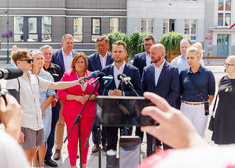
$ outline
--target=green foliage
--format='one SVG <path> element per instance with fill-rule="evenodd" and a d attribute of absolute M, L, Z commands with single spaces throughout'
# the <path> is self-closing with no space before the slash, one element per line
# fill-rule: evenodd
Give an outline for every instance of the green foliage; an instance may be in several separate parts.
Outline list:
<path fill-rule="evenodd" d="M 164 34 L 160 40 L 160 43 L 164 45 L 165 46 L 166 54 L 169 55 L 180 55 L 180 42 L 183 38 L 187 38 L 189 37 L 181 33 L 177 33 L 172 31 L 173 32 L 169 32 L 165 34 Z"/>
<path fill-rule="evenodd" d="M 119 40 L 123 40 L 127 45 L 127 52 L 129 57 L 133 58 L 135 54 L 145 51 L 143 42 L 146 35 L 149 35 L 145 32 L 141 33 L 140 32 L 136 30 L 134 31 L 133 31 L 129 38 L 128 35 L 124 33 L 120 32 L 113 33 L 103 34 L 103 36 L 107 36 L 109 39 L 109 50 L 112 51 L 112 44 L 117 41 Z"/>

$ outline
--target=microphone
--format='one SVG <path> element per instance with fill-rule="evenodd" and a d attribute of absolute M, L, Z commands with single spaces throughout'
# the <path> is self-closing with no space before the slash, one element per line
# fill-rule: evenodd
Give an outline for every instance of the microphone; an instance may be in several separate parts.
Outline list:
<path fill-rule="evenodd" d="M 131 82 L 130 83 L 131 78 L 126 76 L 125 74 L 118 74 L 118 79 L 123 81 L 126 85 L 129 84 L 131 88 L 135 88 L 134 87 Z"/>
<path fill-rule="evenodd" d="M 97 74 L 97 78 L 90 84 L 94 84 L 97 80 L 101 81 L 102 79 L 106 74 L 103 72 L 99 72 L 101 73 Z"/>
<path fill-rule="evenodd" d="M 19 68 L 14 69 L 10 68 L 6 68 L 4 69 L 0 69 L 0 79 L 3 79 L 1 78 L 6 79 L 13 79 L 19 77 L 23 75 L 23 70 Z"/>
<path fill-rule="evenodd" d="M 89 80 L 93 78 L 97 78 L 97 75 L 101 72 L 98 70 L 96 71 L 95 71 L 89 76 L 83 79 L 83 81 L 87 82 L 85 81 Z M 81 81 L 79 81 L 81 84 L 82 79 Z"/>
<path fill-rule="evenodd" d="M 105 76 L 102 78 L 104 82 L 104 84 L 107 88 L 108 87 L 113 79 L 113 76 L 111 75 L 107 76 Z"/>

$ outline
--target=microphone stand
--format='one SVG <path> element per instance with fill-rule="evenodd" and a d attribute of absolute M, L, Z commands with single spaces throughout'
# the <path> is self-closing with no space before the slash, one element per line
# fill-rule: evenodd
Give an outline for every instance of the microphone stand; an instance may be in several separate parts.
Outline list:
<path fill-rule="evenodd" d="M 78 124 L 78 129 L 79 145 L 80 161 L 80 168 L 82 168 L 82 161 L 81 146 L 81 138 L 80 125 L 80 121 L 81 115 L 89 100 L 94 91 L 98 85 L 99 82 L 97 82 L 91 93 L 88 98 L 80 112 L 77 116 L 72 127 L 69 132 L 64 141 L 64 143 L 65 143 L 69 136 L 75 125 L 76 124 Z M 97 80 L 101 81 L 103 79 L 101 78 Z M 94 119 L 93 122 L 94 124 Z M 88 137 L 89 139 L 89 136 Z"/>

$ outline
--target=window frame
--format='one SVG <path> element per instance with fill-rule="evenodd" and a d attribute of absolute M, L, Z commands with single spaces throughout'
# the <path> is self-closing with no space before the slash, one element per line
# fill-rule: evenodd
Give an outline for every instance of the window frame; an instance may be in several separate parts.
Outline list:
<path fill-rule="evenodd" d="M 48 42 L 52 42 L 52 32 L 50 32 L 51 34 L 50 33 L 51 38 L 51 41 L 42 41 L 42 35 L 45 35 L 43 34 L 42 33 L 42 20 L 43 16 L 13 16 L 16 17 L 23 17 L 23 34 L 20 35 L 23 35 L 23 40 L 21 41 L 16 41 L 14 37 L 13 36 L 13 41 L 16 42 L 30 42 L 32 41 L 28 41 L 29 34 L 30 35 L 37 35 L 37 41 L 33 41 L 36 42 L 43 42 L 41 43 Z M 28 30 L 29 18 L 36 18 L 36 24 L 37 22 L 36 29 L 36 33 L 29 33 Z M 15 18 L 14 20 L 14 24 L 13 22 L 14 28 L 15 30 Z M 18 35 L 19 34 L 14 32 L 14 35 Z M 49 17 L 51 16 L 46 16 Z M 52 16 L 51 19 L 52 21 Z"/>
<path fill-rule="evenodd" d="M 96 43 L 95 39 L 93 42 L 92 38 L 93 40 L 92 36 L 101 36 L 101 18 L 91 18 L 91 43 Z M 94 34 L 93 31 L 93 19 L 99 19 L 99 21 L 100 33 L 98 34 Z"/>
<path fill-rule="evenodd" d="M 146 23 L 147 23 L 145 28 L 146 28 L 147 31 L 144 32 L 151 34 L 154 34 L 154 18 L 141 18 L 141 24 L 140 22 L 141 26 L 141 33 L 145 31 L 142 31 L 142 19 L 146 19 Z M 153 26 L 151 30 L 150 29 L 150 33 L 148 30 L 149 20 L 153 21 Z M 151 26 L 151 21 L 150 24 Z"/>
<path fill-rule="evenodd" d="M 111 19 L 118 19 L 118 31 L 120 31 L 120 18 L 117 17 L 111 17 L 109 18 L 109 33 L 113 33 L 113 32 L 111 32 Z M 114 33 L 115 33 L 115 32 Z"/>
<path fill-rule="evenodd" d="M 185 19 L 184 22 L 184 35 L 187 35 L 190 39 L 192 42 L 196 42 L 197 40 L 197 34 L 198 32 L 197 31 L 198 27 L 197 29 L 198 25 L 198 20 L 196 19 Z M 191 25 L 192 21 L 196 21 L 196 33 L 194 34 L 192 34 L 191 29 L 192 23 Z M 187 34 L 185 34 L 185 21 L 188 20 L 189 22 L 189 33 Z M 195 40 L 192 40 L 191 37 L 195 37 Z"/>
<path fill-rule="evenodd" d="M 175 29 L 176 19 L 167 19 L 163 19 L 163 25 L 165 23 L 164 20 L 167 20 L 167 32 L 164 33 L 164 29 L 163 30 L 163 34 L 165 34 L 165 33 L 173 31 L 175 32 Z M 173 21 L 174 20 L 174 30 L 172 30 L 170 31 L 170 23 L 173 23 L 169 21 Z M 164 26 L 162 27 L 164 28 Z"/>
<path fill-rule="evenodd" d="M 83 30 L 84 25 L 84 21 L 83 17 L 74 17 L 73 20 L 73 37 L 75 38 L 75 30 L 74 19 L 77 18 L 81 18 L 82 20 L 82 34 L 76 34 L 77 35 L 82 35 L 82 41 L 79 42 L 79 41 L 74 42 L 76 41 L 73 42 L 78 43 L 83 43 L 84 39 L 83 37 L 84 31 L 83 33 L 84 28 Z M 76 28 L 79 29 L 79 27 Z"/>
<path fill-rule="evenodd" d="M 231 5 L 230 3 L 230 11 L 226 11 L 225 9 L 226 5 L 226 0 L 223 0 L 223 10 L 218 10 L 219 7 L 218 2 L 220 1 L 217 0 L 217 6 L 218 4 L 217 11 L 217 26 L 220 28 L 222 28 L 226 27 L 226 28 L 231 26 L 232 25 L 232 21 L 231 23 L 232 19 L 231 4 L 232 4 L 231 0 L 230 1 Z M 226 26 L 225 23 L 225 18 L 226 14 L 230 14 L 230 25 Z M 221 26 L 218 25 L 219 24 L 218 20 L 219 18 L 219 13 L 222 13 L 223 15 L 223 25 Z"/>

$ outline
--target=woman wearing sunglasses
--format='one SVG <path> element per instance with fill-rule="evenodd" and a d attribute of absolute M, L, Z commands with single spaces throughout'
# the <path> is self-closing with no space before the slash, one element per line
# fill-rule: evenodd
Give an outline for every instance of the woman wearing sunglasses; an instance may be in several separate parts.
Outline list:
<path fill-rule="evenodd" d="M 213 125 L 214 125 L 213 135 L 212 136 L 212 140 L 217 144 L 228 144 L 235 143 L 235 123 L 234 125 L 235 117 L 235 56 L 230 56 L 226 59 L 226 63 L 224 64 L 226 72 L 229 74 L 224 76 L 219 80 L 218 97 L 219 99 L 217 108 Z"/>
<path fill-rule="evenodd" d="M 44 160 L 46 152 L 46 142 L 51 130 L 52 112 L 51 102 L 54 100 L 54 96 L 56 95 L 55 91 L 51 89 L 46 90 L 48 91 L 39 90 L 39 98 L 41 107 L 42 117 L 44 128 L 43 126 L 44 134 L 44 144 L 38 148 L 38 152 L 34 155 L 33 162 L 33 166 L 36 167 L 37 167 L 37 155 L 39 159 L 39 167 L 42 168 L 44 167 Z M 53 78 L 50 73 L 46 72 L 43 68 L 44 60 L 43 54 L 38 50 L 34 50 L 32 53 L 32 57 L 34 60 L 32 67 L 32 73 L 42 78 L 43 79 L 53 82 L 54 81 Z"/>
<path fill-rule="evenodd" d="M 215 91 L 215 79 L 213 73 L 209 70 L 204 67 L 200 65 L 200 59 L 202 58 L 203 52 L 202 48 L 201 43 L 195 43 L 194 45 L 187 49 L 186 57 L 188 63 L 190 67 L 180 72 L 180 95 L 182 96 L 181 105 L 180 109 L 187 118 L 192 122 L 200 136 L 204 138 L 204 134 L 207 122 L 208 116 L 205 112 L 205 108 L 207 107 L 209 111 L 209 106 L 213 99 Z"/>

